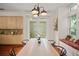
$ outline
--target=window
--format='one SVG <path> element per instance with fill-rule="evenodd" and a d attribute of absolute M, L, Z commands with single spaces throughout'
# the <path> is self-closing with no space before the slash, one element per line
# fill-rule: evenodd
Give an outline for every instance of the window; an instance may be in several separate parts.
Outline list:
<path fill-rule="evenodd" d="M 76 15 L 74 15 L 70 17 L 70 33 L 71 35 L 75 40 L 76 36 L 76 30 L 77 20 Z"/>
<path fill-rule="evenodd" d="M 41 21 L 40 24 L 40 36 L 43 38 L 47 37 L 46 36 L 46 22 Z"/>
<path fill-rule="evenodd" d="M 35 21 L 31 21 L 30 24 L 30 36 L 31 38 L 35 38 L 36 36 L 36 29 L 37 31 L 36 26 L 37 26 Z"/>
<path fill-rule="evenodd" d="M 40 21 L 38 25 L 37 22 L 33 21 L 31 21 L 30 24 L 30 38 L 36 38 L 37 36 L 36 32 L 37 34 L 38 32 L 41 38 L 45 38 L 46 36 L 46 22 L 44 21 Z M 38 31 L 39 29 L 39 33 Z"/>
<path fill-rule="evenodd" d="M 76 4 L 70 7 L 70 11 L 73 11 L 77 9 L 78 5 Z"/>

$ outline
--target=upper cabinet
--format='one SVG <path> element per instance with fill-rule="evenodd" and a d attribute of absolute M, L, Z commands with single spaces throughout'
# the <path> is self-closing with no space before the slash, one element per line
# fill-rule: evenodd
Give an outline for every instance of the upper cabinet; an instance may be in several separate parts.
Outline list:
<path fill-rule="evenodd" d="M 16 17 L 8 17 L 7 22 L 7 29 L 16 29 L 16 25 L 17 27 L 16 22 Z"/>
<path fill-rule="evenodd" d="M 23 17 L 17 17 L 16 22 L 16 26 L 17 24 L 16 28 L 19 29 L 23 29 Z"/>
<path fill-rule="evenodd" d="M 7 26 L 6 18 L 2 16 L 0 18 L 0 29 L 5 29 Z"/>
<path fill-rule="evenodd" d="M 23 29 L 23 17 L 21 16 L 0 16 L 0 29 Z"/>

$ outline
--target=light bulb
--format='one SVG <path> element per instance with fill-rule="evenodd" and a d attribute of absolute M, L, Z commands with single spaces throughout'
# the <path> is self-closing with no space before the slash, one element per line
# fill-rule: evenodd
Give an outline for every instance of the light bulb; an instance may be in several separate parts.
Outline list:
<path fill-rule="evenodd" d="M 47 11 L 44 10 L 44 8 L 42 12 L 41 10 L 41 15 L 43 16 L 47 15 Z"/>
<path fill-rule="evenodd" d="M 32 10 L 32 14 L 38 14 L 38 10 L 35 8 L 33 9 Z"/>
<path fill-rule="evenodd" d="M 38 15 L 36 14 L 33 15 L 34 17 L 38 17 Z"/>
<path fill-rule="evenodd" d="M 48 14 L 46 13 L 41 13 L 42 16 L 46 16 Z"/>

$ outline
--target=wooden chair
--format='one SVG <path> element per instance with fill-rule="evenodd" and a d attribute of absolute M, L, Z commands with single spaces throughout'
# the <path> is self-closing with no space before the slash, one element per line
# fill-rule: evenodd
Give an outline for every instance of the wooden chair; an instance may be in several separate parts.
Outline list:
<path fill-rule="evenodd" d="M 25 44 L 30 40 L 26 39 L 28 40 L 23 40 L 22 43 L 23 45 L 27 45 Z"/>
<path fill-rule="evenodd" d="M 11 48 L 9 51 L 9 56 L 16 56 L 16 54 L 14 48 Z"/>
<path fill-rule="evenodd" d="M 59 52 L 60 56 L 66 56 L 67 51 L 66 50 L 64 47 L 60 46 L 56 46 L 56 49 L 57 47 L 60 51 Z"/>
<path fill-rule="evenodd" d="M 51 44 L 52 46 L 55 45 L 56 42 L 53 40 L 48 40 Z"/>

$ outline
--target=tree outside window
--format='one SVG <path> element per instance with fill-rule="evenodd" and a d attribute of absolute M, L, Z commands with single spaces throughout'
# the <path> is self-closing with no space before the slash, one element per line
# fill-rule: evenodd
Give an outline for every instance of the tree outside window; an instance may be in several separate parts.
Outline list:
<path fill-rule="evenodd" d="M 76 37 L 76 30 L 77 20 L 76 15 L 74 15 L 70 17 L 70 33 L 73 39 L 77 38 Z"/>

